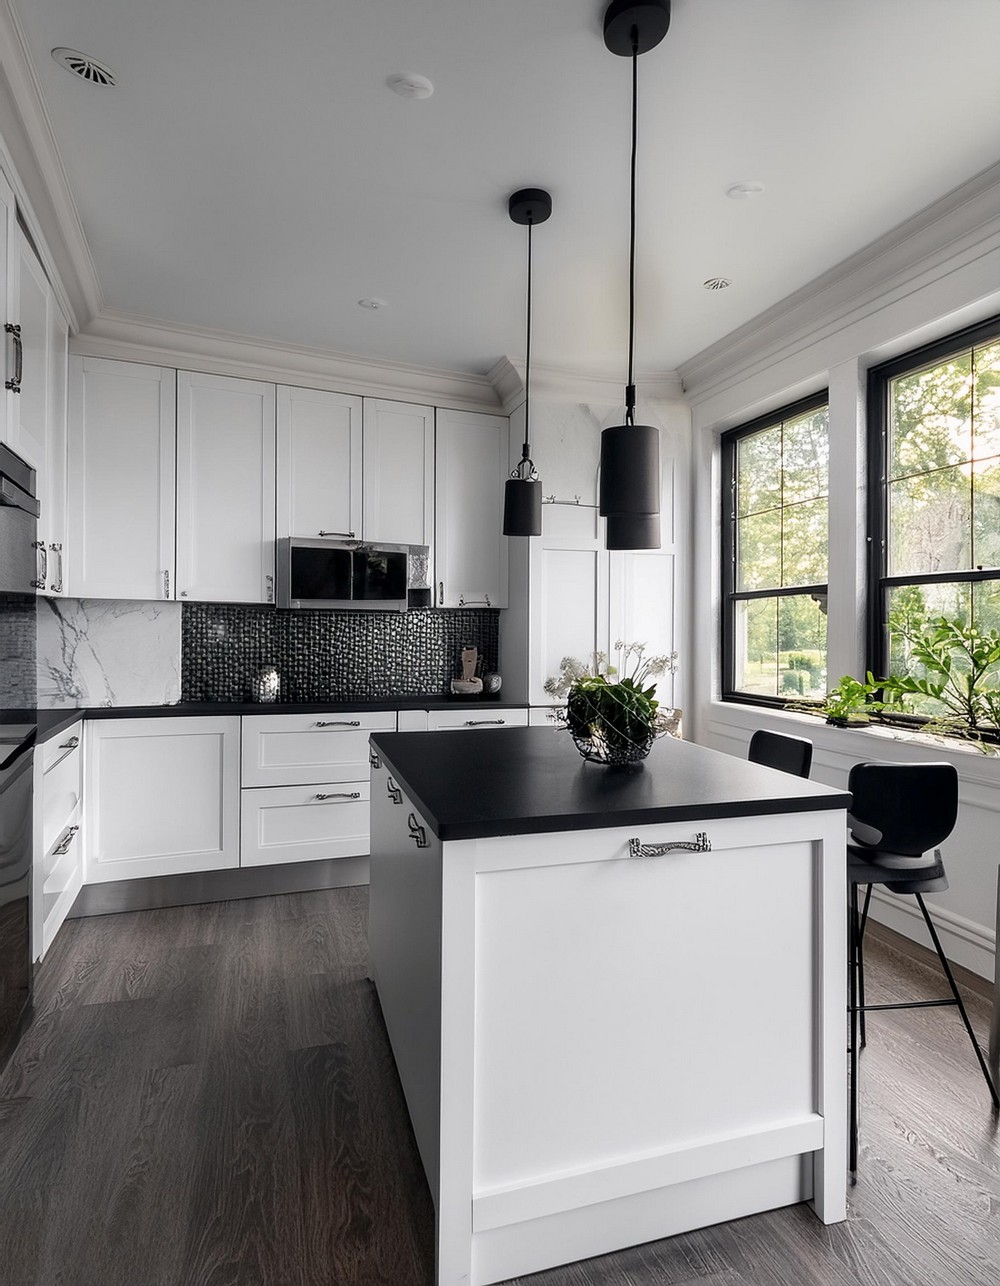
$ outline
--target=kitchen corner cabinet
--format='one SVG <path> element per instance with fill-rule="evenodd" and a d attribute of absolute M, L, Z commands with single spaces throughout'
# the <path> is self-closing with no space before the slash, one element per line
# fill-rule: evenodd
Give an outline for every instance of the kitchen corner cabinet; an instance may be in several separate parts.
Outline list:
<path fill-rule="evenodd" d="M 508 567 L 506 539 L 502 534 L 503 485 L 508 474 L 509 423 L 506 417 L 439 409 L 436 421 L 435 519 L 436 605 L 440 607 L 507 607 L 508 595 Z"/>
<path fill-rule="evenodd" d="M 363 476 L 363 533 L 365 539 L 387 543 L 430 545 L 434 542 L 434 411 L 432 407 L 366 397 L 364 401 Z"/>
<path fill-rule="evenodd" d="M 160 599 L 174 597 L 175 371 L 170 368 L 72 355 L 69 364 L 68 539 L 68 578 L 73 596 L 114 599 Z"/>
<path fill-rule="evenodd" d="M 275 475 L 275 385 L 263 382 L 181 371 L 177 375 L 177 597 L 214 602 L 274 602 Z"/>
<path fill-rule="evenodd" d="M 86 880 L 89 884 L 143 877 L 233 868 L 239 866 L 240 794 L 240 717 L 177 717 L 96 720 L 87 724 L 86 791 L 88 824 Z"/>
<path fill-rule="evenodd" d="M 291 386 L 278 386 L 276 394 L 277 420 L 277 537 L 303 537 L 360 538 L 362 533 L 362 398 Z"/>

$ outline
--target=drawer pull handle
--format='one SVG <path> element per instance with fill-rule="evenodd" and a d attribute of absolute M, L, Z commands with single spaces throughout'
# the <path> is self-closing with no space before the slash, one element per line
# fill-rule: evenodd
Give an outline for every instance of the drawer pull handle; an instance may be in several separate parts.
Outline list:
<path fill-rule="evenodd" d="M 463 593 L 459 595 L 458 607 L 481 605 L 487 607 L 492 607 L 490 596 L 487 592 L 482 600 L 472 599 L 466 599 Z"/>
<path fill-rule="evenodd" d="M 382 768 L 382 763 L 378 754 L 373 749 L 370 750 L 369 759 L 370 766 L 376 770 Z"/>
<path fill-rule="evenodd" d="M 57 748 L 65 752 L 44 769 L 45 773 L 49 773 L 67 758 L 80 744 L 80 738 L 74 734 L 66 743 L 59 744 L 61 745 Z"/>
<path fill-rule="evenodd" d="M 496 719 L 466 720 L 464 726 L 469 727 L 492 725 L 506 725 L 506 720 L 502 718 Z"/>
<path fill-rule="evenodd" d="M 316 721 L 315 726 L 320 728 L 327 727 L 361 727 L 361 720 L 341 720 L 339 721 Z"/>
<path fill-rule="evenodd" d="M 74 839 L 76 834 L 80 829 L 78 825 L 72 825 L 68 829 L 64 837 L 53 851 L 53 855 L 64 855 L 69 849 Z"/>
<path fill-rule="evenodd" d="M 317 801 L 340 800 L 357 800 L 361 798 L 361 793 L 357 791 L 352 792 L 330 793 L 317 793 L 314 797 Z"/>
<path fill-rule="evenodd" d="M 80 740 L 78 736 L 72 735 L 66 743 L 62 743 L 59 747 L 61 749 L 65 749 L 70 750 L 75 749 L 80 745 Z"/>
<path fill-rule="evenodd" d="M 320 538 L 331 537 L 338 537 L 350 539 L 356 539 L 354 531 L 343 532 L 324 530 L 320 530 L 318 534 Z"/>
<path fill-rule="evenodd" d="M 417 822 L 415 815 L 412 812 L 408 817 L 407 821 L 410 837 L 415 841 L 417 848 L 426 848 L 430 846 L 424 827 Z"/>
<path fill-rule="evenodd" d="M 658 844 L 643 844 L 637 836 L 629 839 L 629 856 L 635 858 L 644 858 L 660 856 L 672 851 L 679 850 L 695 852 L 708 852 L 713 848 L 706 832 L 697 832 L 693 842 L 669 842 Z"/>
<path fill-rule="evenodd" d="M 390 775 L 387 779 L 387 795 L 394 805 L 400 805 L 402 802 L 402 793 L 400 787 L 396 784 Z"/>

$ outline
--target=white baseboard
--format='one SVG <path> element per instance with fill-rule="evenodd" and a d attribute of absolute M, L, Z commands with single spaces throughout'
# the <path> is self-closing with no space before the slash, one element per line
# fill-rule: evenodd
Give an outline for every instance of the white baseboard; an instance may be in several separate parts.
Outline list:
<path fill-rule="evenodd" d="M 996 935 L 985 927 L 927 901 L 928 909 L 947 957 L 951 961 L 992 982 L 995 974 Z M 872 889 L 871 918 L 910 939 L 932 948 L 928 933 L 915 898 L 891 894 L 876 886 Z"/>

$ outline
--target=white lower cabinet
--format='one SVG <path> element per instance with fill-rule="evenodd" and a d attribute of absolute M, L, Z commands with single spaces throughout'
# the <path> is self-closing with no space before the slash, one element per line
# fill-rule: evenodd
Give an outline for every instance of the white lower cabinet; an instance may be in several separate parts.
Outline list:
<path fill-rule="evenodd" d="M 245 789 L 241 791 L 241 865 L 247 867 L 365 855 L 369 853 L 370 831 L 370 788 L 368 780 L 355 782 Z"/>
<path fill-rule="evenodd" d="M 33 865 L 33 915 L 32 934 L 34 959 L 41 959 L 49 948 L 82 886 L 84 869 L 83 810 L 83 725 L 78 721 L 62 734 L 41 746 L 35 756 L 34 777 L 36 826 Z"/>
<path fill-rule="evenodd" d="M 240 717 L 177 716 L 148 718 L 95 720 L 88 725 L 87 781 L 88 825 L 86 881 L 92 883 L 238 867 L 239 863 L 239 773 Z"/>

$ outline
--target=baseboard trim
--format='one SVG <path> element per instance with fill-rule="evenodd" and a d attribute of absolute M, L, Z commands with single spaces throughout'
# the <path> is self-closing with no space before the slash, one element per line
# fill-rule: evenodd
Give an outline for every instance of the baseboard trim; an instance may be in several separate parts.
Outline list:
<path fill-rule="evenodd" d="M 83 885 L 67 917 L 74 918 L 273 895 L 361 885 L 369 883 L 369 857 L 363 856 L 288 864 L 150 877 Z"/>
<path fill-rule="evenodd" d="M 995 974 L 996 934 L 982 926 L 932 903 L 926 902 L 948 960 L 991 984 Z M 875 886 L 872 893 L 871 915 L 873 919 L 910 941 L 915 951 L 926 951 L 929 960 L 936 960 L 932 948 L 923 948 L 921 939 L 927 940 L 927 931 L 915 899 L 891 894 Z"/>

